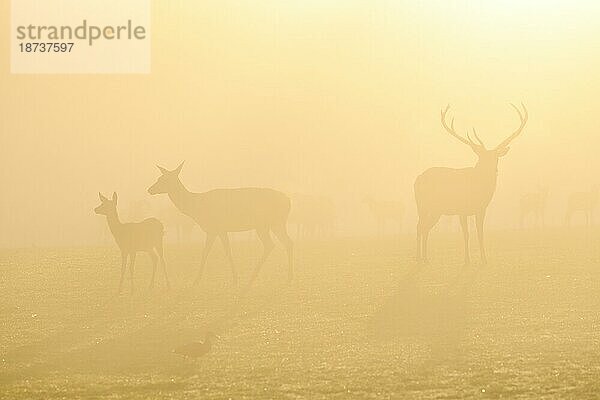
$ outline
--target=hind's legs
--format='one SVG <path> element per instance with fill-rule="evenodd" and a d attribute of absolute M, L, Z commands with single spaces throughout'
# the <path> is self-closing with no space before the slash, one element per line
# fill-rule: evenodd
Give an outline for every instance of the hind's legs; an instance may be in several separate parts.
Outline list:
<path fill-rule="evenodd" d="M 136 252 L 132 252 L 130 255 L 130 264 L 129 264 L 131 292 L 133 295 L 134 289 L 134 267 L 137 253 Z"/>
<path fill-rule="evenodd" d="M 257 234 L 259 238 L 263 244 L 263 253 L 260 259 L 257 263 L 253 272 L 250 280 L 248 284 L 248 289 L 253 284 L 259 273 L 262 266 L 265 262 L 272 250 L 274 246 L 270 233 L 269 228 L 261 228 L 256 230 Z"/>
<path fill-rule="evenodd" d="M 121 273 L 119 286 L 118 293 L 121 294 L 125 271 L 126 271 L 127 262 L 128 258 L 128 254 L 124 252 L 122 252 L 121 255 L 122 256 Z"/>
<path fill-rule="evenodd" d="M 278 226 L 271 229 L 277 238 L 283 245 L 285 247 L 288 258 L 288 282 L 291 282 L 293 278 L 293 242 L 288 233 L 285 224 Z"/>
<path fill-rule="evenodd" d="M 215 239 L 216 235 L 211 232 L 207 232 L 206 236 L 205 245 L 203 250 L 200 268 L 197 276 L 194 282 L 194 285 L 197 285 L 200 281 L 202 277 L 205 267 L 207 259 Z"/>
<path fill-rule="evenodd" d="M 228 233 L 224 232 L 220 234 L 220 238 L 222 243 L 231 268 L 232 274 L 232 282 L 235 287 L 238 283 L 238 277 L 237 273 L 232 254 Z"/>
<path fill-rule="evenodd" d="M 170 289 L 170 284 L 167 272 L 166 266 L 166 262 L 164 256 L 164 251 L 162 239 L 156 247 L 156 251 L 161 262 L 164 275 L 167 289 Z"/>
<path fill-rule="evenodd" d="M 155 252 L 151 248 L 148 252 L 152 262 L 152 275 L 149 287 L 150 290 L 154 287 L 155 277 L 157 267 L 158 257 Z"/>

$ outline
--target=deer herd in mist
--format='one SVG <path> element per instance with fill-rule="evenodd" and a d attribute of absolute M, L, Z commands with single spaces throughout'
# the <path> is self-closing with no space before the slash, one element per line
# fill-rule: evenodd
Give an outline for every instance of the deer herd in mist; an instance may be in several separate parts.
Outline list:
<path fill-rule="evenodd" d="M 296 225 L 296 239 L 316 237 L 326 238 L 334 236 L 336 218 L 334 202 L 328 197 L 293 193 L 290 197 L 279 191 L 266 188 L 246 188 L 216 189 L 201 193 L 190 192 L 180 180 L 183 163 L 171 171 L 159 166 L 160 176 L 147 190 L 150 195 L 166 195 L 173 205 L 159 212 L 159 218 L 174 227 L 179 241 L 188 236 L 195 224 L 205 232 L 205 242 L 194 284 L 201 281 L 210 251 L 217 237 L 221 242 L 230 266 L 232 283 L 237 287 L 238 275 L 231 248 L 230 233 L 255 231 L 263 247 L 262 255 L 256 263 L 248 284 L 248 289 L 255 280 L 274 247 L 272 233 L 283 246 L 287 254 L 288 282 L 294 277 L 294 244 L 288 232 L 288 225 Z M 474 216 L 482 266 L 487 263 L 484 236 L 484 224 L 487 210 L 496 190 L 499 159 L 508 154 L 510 144 L 522 133 L 528 122 L 528 111 L 524 104 L 519 107 L 511 104 L 519 119 L 519 126 L 499 144 L 491 149 L 487 147 L 474 128 L 463 136 L 456 132 L 453 118 L 448 122 L 449 105 L 441 111 L 441 125 L 447 133 L 470 148 L 477 157 L 474 167 L 462 168 L 434 167 L 426 170 L 413 182 L 418 220 L 416 228 L 416 261 L 419 266 L 427 263 L 428 241 L 431 230 L 443 216 L 458 216 L 464 241 L 464 264 L 470 264 L 468 217 Z M 109 229 L 121 252 L 122 262 L 119 289 L 121 293 L 128 261 L 132 292 L 135 259 L 138 252 L 148 252 L 153 266 L 150 287 L 154 285 L 157 266 L 160 261 L 167 288 L 169 284 L 163 245 L 165 229 L 158 218 L 148 218 L 140 222 L 121 223 L 117 209 L 117 193 L 111 199 L 99 194 L 101 204 L 94 211 L 106 217 Z M 405 215 L 405 207 L 401 201 L 376 199 L 368 195 L 362 202 L 377 227 L 377 235 L 381 237 L 387 226 L 392 226 L 395 232 L 400 233 Z M 544 227 L 546 223 L 546 212 L 549 190 L 547 186 L 538 186 L 535 190 L 523 194 L 519 200 L 519 225 L 522 230 L 525 226 Z M 593 223 L 593 214 L 598 204 L 599 185 L 593 185 L 590 190 L 573 193 L 568 199 L 564 224 L 569 226 L 575 213 L 584 215 L 587 227 Z M 139 201 L 132 204 L 130 218 L 139 221 L 140 211 L 147 203 Z"/>

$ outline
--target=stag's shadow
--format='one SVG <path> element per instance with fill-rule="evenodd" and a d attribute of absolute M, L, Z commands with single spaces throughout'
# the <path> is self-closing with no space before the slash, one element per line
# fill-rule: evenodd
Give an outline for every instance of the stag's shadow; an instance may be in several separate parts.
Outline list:
<path fill-rule="evenodd" d="M 383 304 L 372 316 L 370 320 L 370 328 L 375 339 L 380 340 L 388 340 L 396 338 L 412 338 L 428 340 L 438 343 L 450 344 L 459 342 L 468 323 L 471 306 L 470 296 L 478 274 L 478 269 L 468 268 L 462 269 L 453 281 L 443 285 L 436 285 L 426 282 L 421 269 L 415 268 L 402 277 L 394 294 L 385 300 Z"/>

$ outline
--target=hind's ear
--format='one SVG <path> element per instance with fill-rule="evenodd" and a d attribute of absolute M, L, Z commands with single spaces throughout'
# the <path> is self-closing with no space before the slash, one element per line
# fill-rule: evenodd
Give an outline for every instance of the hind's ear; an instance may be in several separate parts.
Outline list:
<path fill-rule="evenodd" d="M 99 196 L 100 201 L 103 202 L 108 201 L 108 199 L 99 192 L 98 194 Z"/>
<path fill-rule="evenodd" d="M 116 192 L 113 192 L 112 198 L 113 204 L 114 202 L 116 206 L 118 198 L 118 197 Z"/>
<path fill-rule="evenodd" d="M 181 171 L 184 165 L 185 161 L 184 161 L 173 171 L 176 175 L 180 175 L 179 174 Z"/>

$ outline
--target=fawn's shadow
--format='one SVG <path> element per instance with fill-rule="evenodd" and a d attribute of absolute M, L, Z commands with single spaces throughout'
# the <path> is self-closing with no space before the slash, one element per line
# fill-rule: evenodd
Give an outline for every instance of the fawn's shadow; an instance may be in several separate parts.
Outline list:
<path fill-rule="evenodd" d="M 396 293 L 389 297 L 370 319 L 370 327 L 374 338 L 381 340 L 387 340 L 400 337 L 409 338 L 429 339 L 435 342 L 456 342 L 460 337 L 467 323 L 471 305 L 469 299 L 472 288 L 478 273 L 478 269 L 464 268 L 454 280 L 447 285 L 429 285 L 425 283 L 420 269 L 416 268 L 409 271 L 400 281 Z"/>

